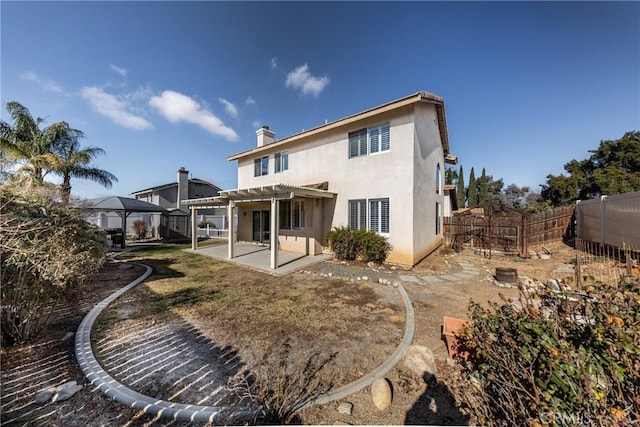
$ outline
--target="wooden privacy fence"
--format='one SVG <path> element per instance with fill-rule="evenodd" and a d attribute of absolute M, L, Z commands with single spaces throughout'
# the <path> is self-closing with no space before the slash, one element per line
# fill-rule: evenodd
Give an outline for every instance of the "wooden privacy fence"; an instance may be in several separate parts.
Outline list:
<path fill-rule="evenodd" d="M 492 250 L 498 250 L 511 253 L 518 253 L 525 257 L 529 247 L 559 240 L 569 240 L 575 237 L 575 206 L 560 207 L 536 214 L 529 214 L 511 208 L 494 206 L 484 215 L 466 213 L 444 218 L 444 232 L 445 242 L 459 251 L 464 245 L 489 250 L 489 256 Z"/>

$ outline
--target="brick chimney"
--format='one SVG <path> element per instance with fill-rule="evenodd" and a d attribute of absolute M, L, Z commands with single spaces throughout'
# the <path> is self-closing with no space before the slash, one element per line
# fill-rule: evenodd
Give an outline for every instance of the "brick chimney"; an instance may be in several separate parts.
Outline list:
<path fill-rule="evenodd" d="M 188 171 L 184 167 L 180 167 L 177 172 L 177 181 L 178 187 L 176 204 L 178 209 L 182 209 L 181 201 L 188 199 Z"/>
<path fill-rule="evenodd" d="M 257 139 L 257 147 L 261 147 L 273 143 L 275 134 L 274 132 L 270 130 L 268 126 L 264 126 L 256 131 Z"/>

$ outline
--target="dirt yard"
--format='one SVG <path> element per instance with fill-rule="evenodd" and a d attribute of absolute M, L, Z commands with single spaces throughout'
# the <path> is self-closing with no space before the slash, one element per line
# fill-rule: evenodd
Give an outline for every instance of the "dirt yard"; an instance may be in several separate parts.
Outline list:
<path fill-rule="evenodd" d="M 270 282 L 274 277 L 251 271 L 237 273 L 240 268 L 222 263 L 215 282 L 225 286 L 175 289 L 170 279 L 182 276 L 181 268 L 193 268 L 191 254 L 181 267 L 156 261 L 156 274 L 146 283 L 110 307 L 96 326 L 94 341 L 98 354 L 104 347 L 103 362 L 117 371 L 117 361 L 149 351 L 138 347 L 140 334 L 162 334 L 154 344 L 158 348 L 202 348 L 204 353 L 241 360 L 244 366 L 251 366 L 276 344 L 287 340 L 302 358 L 314 351 L 337 352 L 338 357 L 333 379 L 337 387 L 369 371 L 386 359 L 400 342 L 404 328 L 404 308 L 393 287 L 372 283 L 376 276 L 395 280 L 406 275 L 424 276 L 445 274 L 461 271 L 459 260 L 470 262 L 478 271 L 478 278 L 464 283 L 429 285 L 422 283 L 404 283 L 415 309 L 416 332 L 413 343 L 431 348 L 437 358 L 438 376 L 428 382 L 417 377 L 399 364 L 386 375 L 393 385 L 393 404 L 388 411 L 378 411 L 372 403 L 368 387 L 338 402 L 307 408 L 300 413 L 298 421 L 307 424 L 419 424 L 458 425 L 470 422 L 456 407 L 450 388 L 459 386 L 460 379 L 446 362 L 446 349 L 441 338 L 442 316 L 466 318 L 469 299 L 480 302 L 518 295 L 516 289 L 500 288 L 488 281 L 498 267 L 516 267 L 519 274 L 545 281 L 549 278 L 561 278 L 553 271 L 576 255 L 572 248 L 558 244 L 545 246 L 553 253 L 551 260 L 529 259 L 525 260 L 496 256 L 489 259 L 468 250 L 459 254 L 448 251 L 434 253 L 411 271 L 386 269 L 382 271 L 330 262 L 319 265 L 313 274 L 298 273 Z M 183 425 L 144 415 L 112 401 L 85 381 L 73 355 L 73 339 L 60 341 L 67 332 L 74 332 L 82 317 L 92 306 L 111 292 L 127 283 L 140 272 L 137 268 L 125 270 L 111 263 L 89 283 L 84 285 L 82 302 L 78 308 L 64 307 L 38 340 L 28 345 L 2 350 L 2 425 L 123 425 Z M 141 390 L 165 398 L 175 395 L 177 402 L 197 397 L 208 405 L 215 397 L 209 391 L 214 380 L 204 381 L 203 369 L 190 390 L 176 378 L 192 375 L 186 371 L 173 370 L 177 390 L 162 387 L 168 376 L 159 371 L 149 376 L 153 381 L 139 381 Z M 223 292 L 226 287 L 238 289 L 248 292 L 263 289 L 261 304 L 244 308 L 258 315 L 242 318 L 225 311 L 219 305 L 202 303 L 204 295 L 228 305 L 241 304 L 237 294 Z M 66 402 L 37 404 L 33 401 L 38 390 L 74 379 L 86 387 Z M 185 360 L 173 359 L 164 361 L 172 368 L 193 359 L 193 354 L 184 351 Z M 352 415 L 338 412 L 339 402 L 353 403 Z M 317 310 L 317 322 L 302 315 L 301 311 Z M 342 281 L 338 277 L 366 277 L 367 281 Z M 117 350 L 104 343 L 120 342 Z M 126 373 L 113 374 L 124 378 Z"/>

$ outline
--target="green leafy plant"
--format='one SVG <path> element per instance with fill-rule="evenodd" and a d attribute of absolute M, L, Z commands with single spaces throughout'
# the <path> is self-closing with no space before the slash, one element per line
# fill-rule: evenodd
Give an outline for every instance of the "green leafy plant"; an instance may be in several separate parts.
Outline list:
<path fill-rule="evenodd" d="M 561 293 L 547 290 L 532 294 L 523 289 L 516 303 L 507 299 L 504 304 L 491 304 L 487 309 L 472 301 L 470 308 L 472 323 L 471 333 L 468 337 L 476 347 L 482 362 L 476 367 L 467 364 L 468 373 L 480 379 L 481 403 L 471 409 L 480 423 L 495 425 L 620 425 L 640 419 L 640 286 L 637 277 L 625 279 L 615 287 L 596 282 L 587 286 L 588 293 Z"/>
<path fill-rule="evenodd" d="M 58 205 L 54 200 L 32 192 L 21 192 L 6 185 L 0 188 L 0 228 L 2 232 L 0 240 L 0 275 L 2 308 L 1 315 L 2 344 L 7 345 L 28 340 L 38 333 L 39 327 L 53 310 L 58 299 L 66 295 L 71 297 L 79 284 L 103 265 L 107 249 L 105 233 L 86 222 L 79 212 Z"/>
<path fill-rule="evenodd" d="M 377 234 L 373 231 L 357 230 L 352 230 L 346 227 L 339 227 L 331 229 L 327 235 L 327 239 L 330 248 L 334 253 L 337 259 L 342 260 L 354 260 L 358 258 L 365 262 L 371 262 L 382 263 L 387 257 L 391 249 L 391 246 L 386 238 Z"/>

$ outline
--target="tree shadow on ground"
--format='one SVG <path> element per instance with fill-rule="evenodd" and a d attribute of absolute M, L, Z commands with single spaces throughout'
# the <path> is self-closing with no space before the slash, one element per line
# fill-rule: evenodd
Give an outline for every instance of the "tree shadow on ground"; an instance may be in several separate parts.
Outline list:
<path fill-rule="evenodd" d="M 433 376 L 426 374 L 422 377 L 427 386 L 426 390 L 406 413 L 404 423 L 406 425 L 468 425 L 469 421 L 469 417 L 465 415 L 456 407 L 455 400 L 448 386 Z"/>

